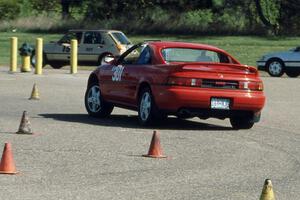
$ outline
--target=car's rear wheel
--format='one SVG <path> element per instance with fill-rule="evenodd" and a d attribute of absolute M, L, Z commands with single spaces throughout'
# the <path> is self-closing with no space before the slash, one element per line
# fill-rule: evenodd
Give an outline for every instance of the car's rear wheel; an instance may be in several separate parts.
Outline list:
<path fill-rule="evenodd" d="M 35 69 L 36 63 L 36 58 L 35 51 L 33 51 L 31 56 L 30 59 L 31 64 Z M 43 55 L 42 68 L 43 66 L 44 68 L 47 63 L 47 58 L 44 52 Z"/>
<path fill-rule="evenodd" d="M 49 64 L 52 68 L 57 69 L 59 69 L 63 67 L 65 65 L 63 63 L 57 62 L 50 62 Z"/>
<path fill-rule="evenodd" d="M 159 111 L 155 103 L 153 96 L 149 87 L 145 87 L 140 91 L 138 109 L 138 115 L 139 123 L 144 126 L 150 125 L 156 122 L 158 122 L 167 117 L 168 116 L 160 112 Z"/>
<path fill-rule="evenodd" d="M 269 60 L 266 65 L 267 65 L 267 70 L 270 76 L 277 77 L 279 77 L 283 75 L 284 71 L 284 64 L 282 60 L 275 58 L 270 60 Z"/>
<path fill-rule="evenodd" d="M 253 127 L 254 123 L 250 117 L 231 117 L 230 120 L 231 126 L 232 124 L 233 129 L 249 129 Z"/>
<path fill-rule="evenodd" d="M 300 71 L 286 71 L 287 76 L 291 77 L 292 78 L 298 77 L 300 75 Z"/>
<path fill-rule="evenodd" d="M 92 82 L 88 87 L 85 94 L 85 105 L 86 109 L 90 116 L 100 118 L 108 117 L 111 113 L 113 109 L 113 105 L 112 105 L 108 103 L 103 100 L 98 82 Z"/>

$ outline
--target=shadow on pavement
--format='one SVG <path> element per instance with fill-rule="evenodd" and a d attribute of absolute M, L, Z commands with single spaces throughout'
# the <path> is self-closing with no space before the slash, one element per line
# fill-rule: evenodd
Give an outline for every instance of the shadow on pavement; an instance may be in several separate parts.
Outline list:
<path fill-rule="evenodd" d="M 38 114 L 45 118 L 49 118 L 60 121 L 71 122 L 82 123 L 94 125 L 107 126 L 113 127 L 134 128 L 140 128 L 151 129 L 153 128 L 177 130 L 232 130 L 232 128 L 204 123 L 186 120 L 175 118 L 168 118 L 161 123 L 155 126 L 143 127 L 138 124 L 138 120 L 137 116 L 129 115 L 112 115 L 108 118 L 93 118 L 86 114 Z"/>

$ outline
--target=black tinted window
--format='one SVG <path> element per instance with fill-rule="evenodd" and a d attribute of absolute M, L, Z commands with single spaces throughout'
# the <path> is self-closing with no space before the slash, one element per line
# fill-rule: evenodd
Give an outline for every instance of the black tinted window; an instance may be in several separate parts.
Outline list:
<path fill-rule="evenodd" d="M 101 33 L 99 32 L 86 32 L 84 35 L 84 43 L 87 44 L 102 44 L 103 42 L 101 35 Z"/>
<path fill-rule="evenodd" d="M 79 42 L 77 43 L 80 43 L 82 36 L 82 32 L 70 32 L 65 35 L 63 37 L 59 42 L 62 43 L 71 43 L 69 42 L 73 39 L 75 39 Z"/>

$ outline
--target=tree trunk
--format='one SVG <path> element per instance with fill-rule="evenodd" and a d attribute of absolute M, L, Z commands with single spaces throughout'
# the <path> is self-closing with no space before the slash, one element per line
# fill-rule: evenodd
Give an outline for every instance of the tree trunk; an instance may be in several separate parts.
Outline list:
<path fill-rule="evenodd" d="M 266 18 L 263 13 L 262 6 L 261 8 L 260 0 L 255 0 L 256 8 L 260 19 L 266 27 L 271 28 L 272 26 L 272 25 Z"/>
<path fill-rule="evenodd" d="M 71 13 L 69 13 L 70 1 L 68 0 L 61 0 L 62 12 L 62 19 L 67 19 L 69 18 L 69 14 Z"/>

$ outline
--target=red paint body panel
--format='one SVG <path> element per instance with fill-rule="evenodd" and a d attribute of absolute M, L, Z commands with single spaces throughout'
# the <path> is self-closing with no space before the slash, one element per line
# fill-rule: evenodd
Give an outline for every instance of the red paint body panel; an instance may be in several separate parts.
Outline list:
<path fill-rule="evenodd" d="M 121 66 L 107 65 L 103 65 L 92 73 L 97 75 L 102 95 L 105 100 L 114 104 L 123 106 L 134 109 L 138 107 L 138 93 L 142 84 L 147 84 L 150 88 L 154 97 L 155 102 L 159 109 L 170 111 L 171 114 L 182 108 L 210 109 L 210 102 L 212 97 L 227 98 L 231 100 L 230 109 L 234 110 L 249 111 L 255 113 L 259 112 L 263 109 L 265 102 L 265 97 L 263 91 L 246 90 L 238 88 L 207 88 L 187 86 L 172 86 L 167 84 L 169 77 L 179 77 L 204 80 L 216 80 L 216 87 L 220 87 L 224 86 L 226 81 L 237 83 L 239 84 L 245 81 L 261 82 L 258 72 L 254 67 L 243 65 L 223 50 L 212 46 L 206 45 L 178 42 L 149 42 L 148 45 L 151 49 L 152 64 L 146 65 L 125 65 Z M 162 48 L 183 48 L 204 49 L 222 53 L 230 58 L 231 63 L 211 63 L 197 62 L 193 63 L 189 62 L 177 62 L 169 63 L 165 62 L 161 53 Z M 112 81 L 114 67 L 123 67 L 120 81 Z"/>
<path fill-rule="evenodd" d="M 210 108 L 210 101 L 212 97 L 226 98 L 230 99 L 232 103 L 230 109 L 235 110 L 244 110 L 256 112 L 260 111 L 264 107 L 265 97 L 259 92 L 249 92 L 240 90 L 240 91 L 225 90 L 221 89 L 216 89 L 212 90 L 207 88 L 195 88 L 181 87 L 159 86 L 155 86 L 151 88 L 156 99 L 155 98 L 157 106 L 161 109 L 165 109 L 171 111 L 176 111 L 180 108 L 201 108 L 205 109 Z"/>

